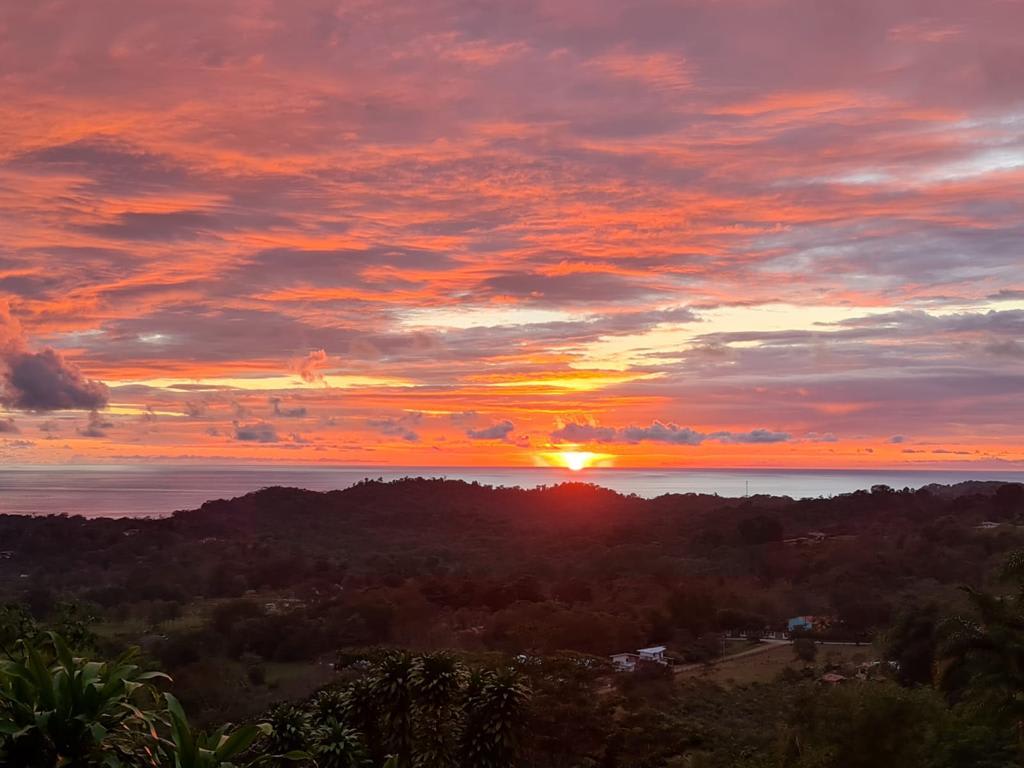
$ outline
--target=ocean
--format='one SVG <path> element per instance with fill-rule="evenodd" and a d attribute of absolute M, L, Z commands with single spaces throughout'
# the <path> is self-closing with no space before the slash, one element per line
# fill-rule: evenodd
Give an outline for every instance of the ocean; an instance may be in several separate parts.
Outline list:
<path fill-rule="evenodd" d="M 932 483 L 947 484 L 970 480 L 996 480 L 1024 482 L 1024 472 L 930 471 L 913 470 L 651 469 L 621 469 L 591 468 L 578 473 L 556 468 L 371 468 L 304 466 L 74 465 L 70 466 L 11 466 L 0 468 L 0 513 L 31 515 L 64 514 L 91 517 L 161 517 L 179 510 L 196 508 L 207 500 L 233 497 L 265 487 L 277 485 L 321 491 L 345 488 L 366 478 L 443 477 L 491 485 L 533 487 L 569 481 L 589 482 L 628 494 L 651 497 L 669 493 L 705 493 L 731 497 L 758 494 L 786 495 L 794 498 L 832 496 L 882 484 L 897 488 L 916 488 Z"/>

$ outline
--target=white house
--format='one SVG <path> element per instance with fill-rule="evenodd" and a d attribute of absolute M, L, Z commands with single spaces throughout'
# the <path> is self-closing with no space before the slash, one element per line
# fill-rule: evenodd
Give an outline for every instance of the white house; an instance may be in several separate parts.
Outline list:
<path fill-rule="evenodd" d="M 610 657 L 613 665 L 617 671 L 630 672 L 635 671 L 639 663 L 654 663 L 666 666 L 669 662 L 665 655 L 667 649 L 664 645 L 640 649 L 635 652 L 627 652 L 615 654 Z"/>
<path fill-rule="evenodd" d="M 610 657 L 613 665 L 616 671 L 631 672 L 635 670 L 639 655 L 635 653 L 628 652 L 615 654 Z"/>
<path fill-rule="evenodd" d="M 665 646 L 655 646 L 653 647 L 639 649 L 637 653 L 640 661 L 662 664 L 669 663 L 665 657 L 665 653 L 667 649 Z"/>

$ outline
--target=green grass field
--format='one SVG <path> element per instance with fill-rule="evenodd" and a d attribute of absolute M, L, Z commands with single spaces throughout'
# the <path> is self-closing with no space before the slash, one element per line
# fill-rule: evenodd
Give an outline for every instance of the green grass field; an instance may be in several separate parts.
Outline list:
<path fill-rule="evenodd" d="M 770 682 L 786 669 L 797 671 L 809 666 L 796 659 L 791 645 L 772 645 L 759 652 L 741 656 L 735 654 L 751 649 L 751 645 L 743 641 L 743 648 L 727 648 L 727 657 L 717 664 L 684 671 L 678 674 L 679 679 L 702 679 L 725 685 L 739 685 L 760 682 Z M 818 655 L 813 665 L 818 671 L 828 665 L 853 665 L 876 659 L 876 654 L 872 645 L 857 645 L 819 645 Z"/>

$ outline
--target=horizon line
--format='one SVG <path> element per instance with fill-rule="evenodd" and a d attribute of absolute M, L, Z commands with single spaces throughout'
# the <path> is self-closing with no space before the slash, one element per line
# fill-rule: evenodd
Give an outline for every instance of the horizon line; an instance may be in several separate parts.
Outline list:
<path fill-rule="evenodd" d="M 997 473 L 1002 474 L 1024 474 L 1024 466 L 1003 468 L 948 466 L 927 466 L 913 465 L 903 466 L 827 467 L 770 465 L 764 466 L 631 466 L 627 467 L 597 466 L 574 470 L 562 466 L 544 465 L 460 465 L 344 464 L 262 461 L 205 463 L 194 459 L 169 459 L 156 462 L 99 462 L 19 463 L 0 466 L 0 471 L 12 471 L 38 469 L 86 469 L 90 468 L 109 469 L 116 468 L 177 467 L 248 469 L 266 469 L 270 468 L 316 470 L 355 470 L 392 472 L 409 470 L 454 471 L 532 471 L 551 472 L 573 476 L 601 472 L 814 472 L 818 473 L 837 472 L 847 473 L 952 472 L 971 474 Z"/>

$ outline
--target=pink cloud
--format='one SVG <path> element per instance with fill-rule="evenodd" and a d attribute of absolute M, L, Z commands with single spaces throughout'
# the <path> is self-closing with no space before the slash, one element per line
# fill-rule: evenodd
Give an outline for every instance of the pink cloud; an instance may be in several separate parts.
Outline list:
<path fill-rule="evenodd" d="M 270 451 L 289 440 L 232 439 L 232 401 L 277 418 L 304 407 L 320 421 L 310 446 L 350 458 L 378 443 L 409 452 L 512 422 L 522 447 L 549 438 L 551 418 L 570 414 L 622 438 L 630 428 L 646 451 L 686 447 L 688 423 L 699 438 L 696 451 L 747 450 L 772 435 L 826 435 L 835 447 L 866 433 L 883 443 L 895 432 L 996 444 L 1008 455 L 1021 447 L 1019 298 L 1024 140 L 1021 133 L 1024 5 L 1011 2 L 737 0 L 709 3 L 556 2 L 512 8 L 464 2 L 345 4 L 105 0 L 89 5 L 8 3 L 0 11 L 0 64 L 6 76 L 0 204 L 5 234 L 0 286 L 25 330 L 5 331 L 5 407 L 31 410 L 114 405 L 193 415 L 150 424 L 162 448 Z M 793 329 L 713 326 L 716 310 L 765 305 L 851 308 L 849 320 L 809 331 L 794 311 Z M 233 390 L 225 383 L 283 374 L 294 373 L 316 392 Z M 480 414 L 474 424 L 400 415 L 409 410 Z M 601 387 L 560 386 L 609 365 Z M 103 442 L 115 444 L 129 432 L 114 415 Z M 512 461 L 514 442 L 475 443 Z M 351 381 L 344 389 L 325 386 L 327 369 Z M 26 435 L 40 428 L 30 414 L 17 420 Z M 632 349 L 599 361 L 594 349 Z"/>

